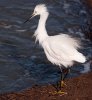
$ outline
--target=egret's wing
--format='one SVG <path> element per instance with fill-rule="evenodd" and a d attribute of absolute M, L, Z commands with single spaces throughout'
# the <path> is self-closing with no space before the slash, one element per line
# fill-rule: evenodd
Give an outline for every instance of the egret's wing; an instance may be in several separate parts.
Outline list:
<path fill-rule="evenodd" d="M 75 38 L 73 38 L 70 36 L 66 34 L 60 34 L 62 35 L 53 36 L 52 35 L 50 40 L 52 41 L 52 39 L 54 43 L 58 43 L 63 46 L 66 45 L 64 46 L 69 46 L 70 48 L 70 46 L 77 49 L 77 48 L 81 48 L 80 44 L 81 46 L 81 44 L 80 40 Z"/>
<path fill-rule="evenodd" d="M 66 61 L 70 61 L 74 60 L 74 54 L 77 54 L 77 50 L 76 50 L 79 46 L 80 45 L 76 42 L 77 41 L 67 35 L 63 34 L 61 35 L 53 36 L 49 38 L 48 42 L 50 43 L 48 43 L 50 50 L 51 48 L 52 53 L 57 59 Z"/>
<path fill-rule="evenodd" d="M 66 35 L 59 35 L 55 36 L 51 36 L 44 41 L 43 43 L 43 47 L 45 52 L 48 59 L 48 60 L 54 64 L 59 65 L 59 66 L 64 65 L 65 67 L 73 65 L 73 61 L 78 61 L 76 62 L 84 63 L 86 60 L 85 56 L 77 51 L 77 47 L 78 48 L 80 47 L 76 40 Z"/>

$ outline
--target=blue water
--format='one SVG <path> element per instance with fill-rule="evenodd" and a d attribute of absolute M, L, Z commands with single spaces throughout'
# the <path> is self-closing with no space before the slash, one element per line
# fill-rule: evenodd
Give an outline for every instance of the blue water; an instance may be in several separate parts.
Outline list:
<path fill-rule="evenodd" d="M 14 91 L 19 91 L 35 85 L 56 83 L 60 78 L 60 71 L 58 67 L 51 64 L 46 58 L 42 48 L 37 44 L 39 43 L 35 44 L 35 40 L 32 36 L 37 26 L 38 21 L 39 17 L 37 17 L 33 19 L 29 22 L 25 24 L 22 23 L 31 15 L 36 4 L 41 3 L 46 3 L 50 12 L 50 14 L 49 18 L 47 22 L 47 26 L 48 34 L 51 35 L 55 35 L 60 33 L 64 33 L 79 37 L 82 40 L 84 48 L 80 51 L 89 59 L 92 55 L 92 43 L 87 39 L 85 39 L 85 36 L 83 32 L 83 29 L 87 30 L 88 16 L 84 6 L 79 0 L 32 0 L 0 0 L 0 93 L 2 93 Z M 68 77 L 74 77 L 87 72 L 91 71 L 92 67 L 89 62 L 86 64 L 82 64 L 74 65 L 72 68 L 71 72 L 69 73 Z"/>

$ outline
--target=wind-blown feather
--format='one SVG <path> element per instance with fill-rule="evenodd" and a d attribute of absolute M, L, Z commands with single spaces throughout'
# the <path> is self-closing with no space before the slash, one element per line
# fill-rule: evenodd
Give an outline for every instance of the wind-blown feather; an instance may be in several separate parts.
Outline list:
<path fill-rule="evenodd" d="M 73 61 L 78 61 L 76 62 L 84 63 L 86 59 L 85 58 L 83 55 L 84 54 L 79 53 L 77 50 L 78 48 L 82 48 L 80 46 L 80 42 L 76 40 L 75 39 L 70 37 L 71 36 L 64 34 L 60 34 L 62 35 L 51 36 L 44 41 L 43 43 L 43 47 L 47 57 L 51 63 L 52 61 L 52 63 L 60 66 L 62 65 L 66 67 L 71 66 L 73 63 Z"/>

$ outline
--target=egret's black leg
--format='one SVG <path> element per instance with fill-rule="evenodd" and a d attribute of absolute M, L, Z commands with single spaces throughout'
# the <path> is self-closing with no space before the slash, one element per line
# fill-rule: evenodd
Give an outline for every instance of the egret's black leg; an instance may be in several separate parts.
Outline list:
<path fill-rule="evenodd" d="M 60 88 L 62 88 L 62 87 L 67 85 L 65 84 L 64 80 L 67 76 L 70 69 L 68 68 L 66 69 L 62 69 L 61 75 L 61 79 L 60 82 L 61 80 Z"/>
<path fill-rule="evenodd" d="M 55 88 L 57 90 L 52 93 L 53 95 L 57 94 L 64 95 L 68 93 L 66 92 L 64 92 L 60 89 L 64 86 L 66 86 L 65 82 L 64 81 L 64 80 L 66 77 L 69 71 L 69 69 L 62 69 L 61 72 L 60 76 L 61 75 L 59 83 L 58 81 L 56 85 L 53 85 Z"/>

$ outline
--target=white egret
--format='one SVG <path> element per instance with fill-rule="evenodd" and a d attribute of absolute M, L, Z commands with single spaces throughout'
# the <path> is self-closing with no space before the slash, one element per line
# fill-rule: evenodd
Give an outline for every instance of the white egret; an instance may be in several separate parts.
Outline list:
<path fill-rule="evenodd" d="M 45 4 L 40 4 L 36 6 L 32 15 L 29 19 L 24 22 L 26 22 L 32 18 L 33 17 L 37 15 L 40 15 L 40 17 L 39 21 L 38 26 L 34 34 L 35 38 L 36 36 L 36 41 L 39 41 L 39 43 L 42 47 L 43 48 L 47 58 L 51 63 L 59 66 L 61 70 L 62 73 L 62 68 L 65 68 L 63 67 L 67 68 L 71 67 L 74 63 L 74 61 L 81 63 L 84 63 L 86 60 L 85 56 L 77 50 L 79 49 L 77 48 L 81 48 L 80 43 L 80 41 L 74 38 L 69 35 L 60 33 L 59 35 L 50 36 L 47 34 L 46 27 L 45 28 L 46 21 L 48 17 L 49 13 Z M 63 85 L 63 79 L 62 77 L 62 82 L 61 82 Z M 64 92 L 60 92 L 60 91 L 57 93 L 62 93 Z"/>

